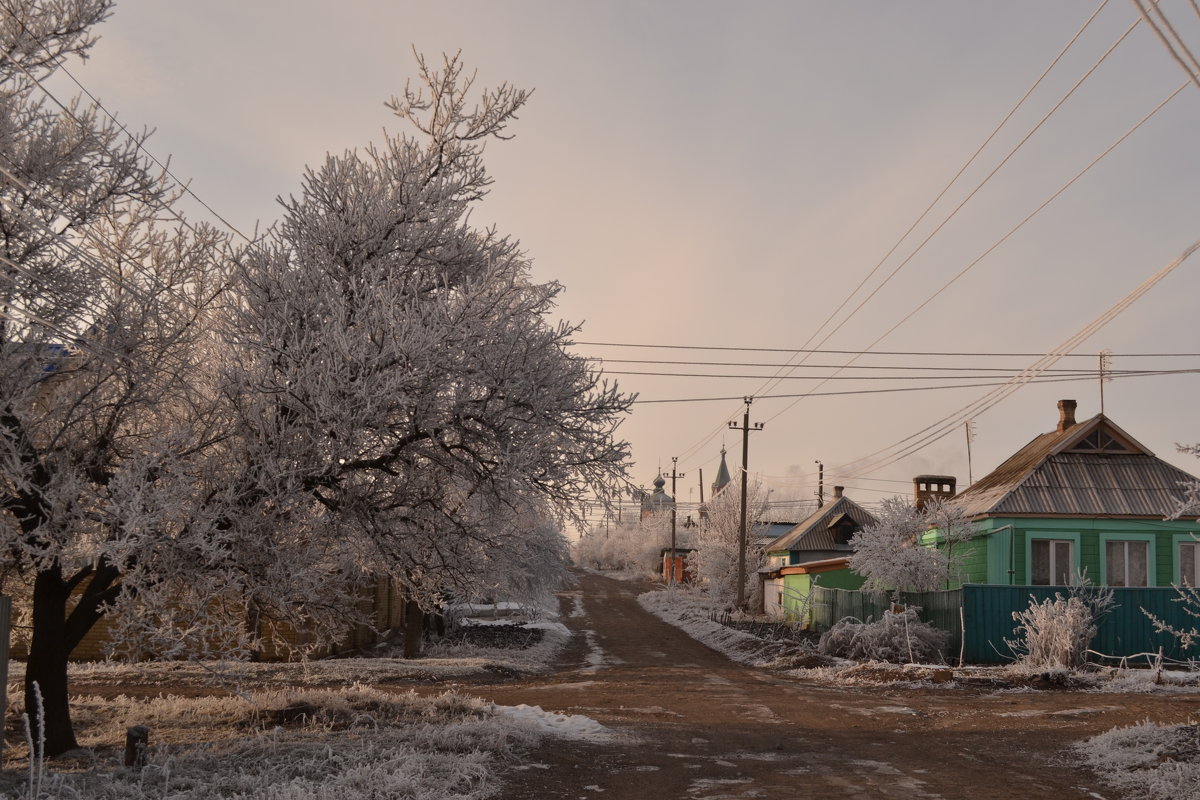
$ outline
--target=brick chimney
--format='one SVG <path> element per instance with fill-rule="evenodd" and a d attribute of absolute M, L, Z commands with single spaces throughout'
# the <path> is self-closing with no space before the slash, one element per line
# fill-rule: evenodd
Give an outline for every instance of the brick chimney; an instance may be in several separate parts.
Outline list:
<path fill-rule="evenodd" d="M 835 500 L 843 496 L 844 488 L 843 486 L 836 486 L 836 484 L 833 488 L 833 499 Z"/>
<path fill-rule="evenodd" d="M 923 509 L 927 502 L 934 499 L 948 499 L 954 497 L 956 493 L 956 480 L 955 476 L 933 475 L 920 475 L 913 478 L 914 492 L 914 504 L 917 509 Z"/>
<path fill-rule="evenodd" d="M 1072 399 L 1059 400 L 1057 405 L 1059 412 L 1059 421 L 1057 431 L 1062 432 L 1067 430 L 1076 424 L 1075 414 L 1077 406 L 1077 402 Z"/>

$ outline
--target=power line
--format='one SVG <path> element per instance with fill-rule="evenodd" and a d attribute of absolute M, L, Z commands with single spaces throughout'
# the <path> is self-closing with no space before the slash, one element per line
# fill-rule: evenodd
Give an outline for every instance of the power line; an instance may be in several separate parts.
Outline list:
<path fill-rule="evenodd" d="M 990 378 L 994 375 L 874 375 L 870 376 L 858 375 L 834 375 L 827 376 L 791 375 L 778 377 L 778 381 L 789 380 L 818 380 L 823 383 L 834 381 L 856 381 L 860 382 L 881 381 L 936 381 Z M 611 370 L 605 370 L 604 375 L 657 377 L 664 378 L 752 379 L 770 376 L 738 374 L 693 373 Z M 1162 375 L 1174 372 L 1168 370 L 1121 370 L 1104 372 L 1105 377 L 1112 376 Z M 1059 371 L 1046 371 L 1052 376 L 1072 376 L 1092 379 L 1098 374 L 1096 370 L 1075 370 Z M 1194 370 L 1174 370 L 1180 372 L 1190 372 Z M 1011 373 L 1011 369 L 1001 371 Z"/>
<path fill-rule="evenodd" d="M 976 266 L 986 257 L 1012 236 L 1088 172 L 1098 163 L 1176 97 L 1188 85 L 1186 81 L 1176 89 L 1088 164 L 982 253 L 964 267 L 921 303 L 877 338 L 868 346 L 867 350 L 885 339 L 918 313 Z M 799 398 L 767 420 L 772 420 L 794 407 L 799 402 Z"/>
<path fill-rule="evenodd" d="M 941 191 L 873 268 L 816 330 L 806 344 L 816 338 L 820 333 L 883 266 L 992 141 L 1082 34 L 1106 5 L 1108 0 L 1103 0 L 1018 101 L 995 127 L 985 140 L 960 168 Z M 821 339 L 818 346 L 825 343 L 843 327 L 901 271 L 958 213 L 1066 101 L 1124 39 L 1135 26 L 1131 26 L 1075 84 L 1001 160 L 975 187 L 917 246 L 913 251 L 840 322 Z M 769 382 L 759 387 L 757 393 L 764 393 L 774 386 Z"/>
<path fill-rule="evenodd" d="M 798 364 L 795 368 L 818 369 L 838 368 L 847 370 L 928 371 L 952 371 L 957 372 L 970 371 L 1011 373 L 1022 368 L 1009 366 L 996 367 L 880 364 L 875 365 L 861 364 L 850 364 L 845 366 L 821 364 Z M 733 362 L 682 360 L 626 359 L 613 359 L 598 357 L 584 357 L 584 360 L 597 362 L 603 365 L 612 364 L 646 364 L 644 365 L 731 367 L 769 368 L 792 365 L 755 362 Z M 1095 368 L 1063 368 L 1054 371 L 1061 373 L 1095 373 Z M 976 354 L 976 357 L 986 357 L 990 354 Z M 1031 354 L 1028 358 L 1039 354 Z"/>
<path fill-rule="evenodd" d="M 941 351 L 892 351 L 827 349 L 799 350 L 793 348 L 742 347 L 627 342 L 573 342 L 578 346 L 590 346 L 636 348 L 754 352 L 774 352 L 778 353 L 809 352 L 816 354 L 902 356 L 992 357 L 1036 358 L 1042 357 L 1045 353 Z M 1115 358 L 1199 357 L 1200 353 L 1113 353 Z M 1081 354 L 1069 353 L 1062 356 L 1095 359 L 1095 354 Z"/>
<path fill-rule="evenodd" d="M 1161 22 L 1162 26 L 1154 19 L 1140 0 L 1131 0 L 1139 11 L 1142 18 L 1153 31 L 1172 57 L 1188 76 L 1190 81 L 1200 88 L 1200 63 L 1169 21 L 1158 0 L 1152 0 L 1151 6 Z M 1200 16 L 1200 7 L 1193 4 L 1198 16 Z"/>
<path fill-rule="evenodd" d="M 1137 19 L 1117 40 L 1052 108 L 1042 118 L 980 183 L 976 187 L 937 227 L 934 231 L 921 242 L 918 246 L 875 290 L 818 343 L 818 347 L 822 345 L 847 323 L 858 311 L 920 251 L 930 239 L 940 231 L 950 220 L 983 186 L 1003 166 L 1028 139 L 1036 133 L 1050 116 L 1054 114 L 1078 88 L 1128 35 L 1137 24 Z M 979 149 L 960 170 L 945 188 L 918 219 L 876 266 L 866 278 L 855 288 L 841 305 L 826 320 L 808 340 L 805 344 L 806 347 L 849 301 L 900 245 L 903 241 L 936 204 L 950 187 L 974 160 L 1012 115 L 1032 92 L 1045 76 L 1062 57 L 1105 6 L 1107 0 L 1103 0 L 1084 24 L 1069 41 L 1033 85 L 1002 121 Z M 723 428 L 719 426 L 712 432 L 687 451 L 689 454 L 712 439 Z M 778 383 L 778 375 L 760 386 L 754 394 L 762 394 L 770 388 Z M 786 407 L 768 420 L 772 420 L 789 410 L 801 399 L 797 398 L 795 402 Z M 904 323 L 924 305 L 923 304 L 899 322 L 896 327 Z M 1018 228 L 1046 205 L 1042 205 L 1021 223 Z M 964 274 L 966 269 L 943 287 L 943 290 Z M 988 249 L 981 257 L 966 268 L 969 269 L 992 250 Z M 992 248 L 997 246 L 1007 238 L 1006 236 Z M 1074 183 L 1074 179 L 1066 185 Z M 731 414 L 727 419 L 735 416 Z M 941 290 L 933 296 L 940 294 Z M 933 298 L 925 302 L 930 302 Z"/>
<path fill-rule="evenodd" d="M 839 471 L 845 474 L 875 470 L 891 464 L 922 449 L 952 432 L 966 419 L 974 417 L 992 407 L 1026 384 L 1035 380 L 1040 371 L 1051 366 L 1088 338 L 1093 335 L 1157 284 L 1200 249 L 1200 239 L 1185 249 L 1181 254 L 1136 287 L 1124 297 L 1087 325 L 1000 388 L 986 394 L 959 410 L 896 443 L 839 467 Z"/>
<path fill-rule="evenodd" d="M 796 394 L 781 394 L 756 397 L 755 400 L 784 399 L 860 395 L 972 388 L 1005 387 L 1013 385 L 1013 380 L 1001 382 L 963 384 L 940 386 L 926 386 L 834 391 L 828 392 L 811 392 Z M 736 400 L 737 396 L 724 396 L 720 397 L 707 397 L 660 399 L 637 399 L 632 402 L 638 404 L 646 404 L 708 402 Z M 1094 375 L 1043 378 L 1034 376 L 1028 378 L 1024 383 L 1051 383 L 1089 381 L 1095 380 Z M 1186 370 L 1150 371 L 1122 377 L 1149 377 L 1156 376 L 1200 373 L 1200 369 Z"/>
<path fill-rule="evenodd" d="M 141 153 L 162 169 L 163 173 L 170 177 L 181 190 L 189 195 L 231 231 L 248 243 L 253 241 L 233 225 L 201 198 L 185 183 L 172 173 L 168 165 L 159 159 L 145 147 L 142 141 L 131 133 L 70 71 L 66 66 L 63 58 L 54 64 L 54 69 L 60 70 L 92 101 L 93 105 L 106 115 Z M 65 113 L 75 120 L 74 114 L 67 106 L 21 63 L 7 54 L 3 54 L 13 64 Z M 36 37 L 16 14 L 6 6 L 0 6 L 2 10 L 20 26 L 24 33 L 36 41 Z M 164 208 L 183 224 L 190 225 L 179 214 L 165 205 Z"/>

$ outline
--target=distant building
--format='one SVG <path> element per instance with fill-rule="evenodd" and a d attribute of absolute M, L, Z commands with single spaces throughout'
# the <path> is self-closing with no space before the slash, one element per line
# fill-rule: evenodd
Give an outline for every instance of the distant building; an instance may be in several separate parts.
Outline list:
<path fill-rule="evenodd" d="M 653 492 L 642 496 L 640 516 L 644 520 L 653 515 L 665 511 L 669 511 L 675 507 L 675 500 L 664 491 L 665 480 L 660 473 L 653 482 L 655 488 Z"/>

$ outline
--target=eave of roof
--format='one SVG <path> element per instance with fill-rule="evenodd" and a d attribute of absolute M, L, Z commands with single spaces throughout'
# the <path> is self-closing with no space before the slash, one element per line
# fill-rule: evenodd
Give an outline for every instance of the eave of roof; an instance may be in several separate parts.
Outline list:
<path fill-rule="evenodd" d="M 820 509 L 779 537 L 766 545 L 766 552 L 789 551 L 803 549 L 829 550 L 837 548 L 829 529 L 828 520 L 844 514 L 852 519 L 861 527 L 875 522 L 875 517 L 852 500 L 844 495 L 828 505 Z M 813 541 L 801 542 L 809 537 Z"/>

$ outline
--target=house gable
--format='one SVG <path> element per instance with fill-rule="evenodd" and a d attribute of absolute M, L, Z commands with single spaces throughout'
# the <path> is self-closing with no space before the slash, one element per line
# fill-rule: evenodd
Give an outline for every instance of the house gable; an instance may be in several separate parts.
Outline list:
<path fill-rule="evenodd" d="M 1181 484 L 1197 480 L 1192 476 L 1160 459 L 1104 415 L 1099 414 L 1084 422 L 1037 437 L 998 467 L 958 496 L 954 502 L 973 518 L 1000 516 L 1111 516 L 1167 518 L 1177 508 Z"/>

